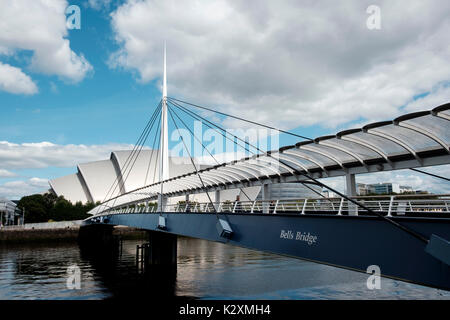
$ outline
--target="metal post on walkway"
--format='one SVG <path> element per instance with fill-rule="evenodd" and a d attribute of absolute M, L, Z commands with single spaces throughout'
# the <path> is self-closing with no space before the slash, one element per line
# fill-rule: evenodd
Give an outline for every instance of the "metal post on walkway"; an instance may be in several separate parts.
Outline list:
<path fill-rule="evenodd" d="M 220 203 L 221 202 L 220 195 L 220 190 L 216 190 L 215 193 L 215 204 L 214 204 L 216 211 L 219 211 Z"/>
<path fill-rule="evenodd" d="M 348 197 L 354 197 L 357 195 L 356 192 L 356 187 L 355 174 L 346 174 L 345 178 L 346 178 L 346 191 Z M 358 215 L 358 209 L 357 205 L 349 202 L 348 205 L 348 215 Z"/>
<path fill-rule="evenodd" d="M 262 199 L 263 213 L 269 213 L 269 202 L 271 195 L 271 186 L 268 184 L 264 184 L 262 187 Z"/>

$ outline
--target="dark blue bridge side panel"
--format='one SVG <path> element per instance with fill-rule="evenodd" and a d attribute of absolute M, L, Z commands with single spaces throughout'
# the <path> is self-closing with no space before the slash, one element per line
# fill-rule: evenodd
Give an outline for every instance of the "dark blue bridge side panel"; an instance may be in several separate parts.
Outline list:
<path fill-rule="evenodd" d="M 314 261 L 365 272 L 370 265 L 379 265 L 382 275 L 407 281 L 450 290 L 450 267 L 424 251 L 426 244 L 390 224 L 377 218 L 365 217 L 302 215 L 264 215 L 242 214 L 219 215 L 230 223 L 234 233 L 230 240 L 219 237 L 216 227 L 217 219 L 213 214 L 178 213 L 166 213 L 167 228 L 165 232 L 197 238 L 227 243 L 235 245 Z M 445 239 L 450 239 L 450 219 L 395 218 L 397 221 L 430 239 L 431 234 L 435 234 Z M 157 230 L 158 214 L 118 214 L 109 216 L 109 224 L 122 225 L 151 230 Z"/>

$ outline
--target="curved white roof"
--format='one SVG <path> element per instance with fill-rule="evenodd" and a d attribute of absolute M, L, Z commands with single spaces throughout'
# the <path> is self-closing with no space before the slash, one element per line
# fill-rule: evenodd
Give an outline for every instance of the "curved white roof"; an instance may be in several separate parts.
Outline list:
<path fill-rule="evenodd" d="M 141 150 L 137 156 L 130 156 L 131 151 L 115 151 L 111 153 L 111 160 L 118 169 L 122 176 L 120 177 L 124 182 L 124 191 L 127 192 L 159 181 L 159 154 L 158 150 Z M 186 173 L 191 172 L 193 168 L 189 158 L 175 157 L 169 157 L 169 177 L 171 178 Z M 205 166 L 200 165 L 197 169 L 203 169 Z"/>
<path fill-rule="evenodd" d="M 80 164 L 77 166 L 78 170 L 76 174 L 60 177 L 49 181 L 50 186 L 57 196 L 62 195 L 73 203 L 80 201 L 84 203 L 89 201 L 92 202 L 102 201 L 135 189 L 140 188 L 153 183 L 157 183 L 159 178 L 159 163 L 158 150 L 154 150 L 152 155 L 152 150 L 142 150 L 137 157 L 132 155 L 130 150 L 112 152 L 109 159 L 99 161 Z M 193 168 L 189 158 L 173 157 L 169 157 L 169 173 L 170 178 L 191 172 Z M 208 166 L 202 165 L 197 165 L 197 169 L 204 169 Z"/>
<path fill-rule="evenodd" d="M 87 195 L 82 183 L 78 174 L 73 174 L 54 179 L 49 181 L 50 186 L 57 195 L 64 195 L 65 198 L 73 203 L 80 201 L 84 203 L 88 201 L 93 201 Z"/>
<path fill-rule="evenodd" d="M 100 201 L 104 201 L 107 194 L 111 193 L 116 196 L 122 193 L 119 187 L 110 189 L 111 187 L 118 176 L 112 160 L 104 160 L 100 161 L 86 163 L 78 165 L 78 170 L 85 182 L 91 196 L 94 202 Z"/>

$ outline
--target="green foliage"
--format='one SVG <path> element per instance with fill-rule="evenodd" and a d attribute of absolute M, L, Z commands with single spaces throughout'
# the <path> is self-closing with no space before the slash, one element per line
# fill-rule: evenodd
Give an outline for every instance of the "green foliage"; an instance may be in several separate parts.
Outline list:
<path fill-rule="evenodd" d="M 80 220 L 91 216 L 86 213 L 97 205 L 96 204 L 90 203 L 83 204 L 80 202 L 73 204 L 62 196 L 58 197 L 55 194 L 47 193 L 42 195 L 38 194 L 23 197 L 18 203 L 18 208 L 25 208 L 25 223 L 32 223 L 52 221 L 61 221 Z"/>

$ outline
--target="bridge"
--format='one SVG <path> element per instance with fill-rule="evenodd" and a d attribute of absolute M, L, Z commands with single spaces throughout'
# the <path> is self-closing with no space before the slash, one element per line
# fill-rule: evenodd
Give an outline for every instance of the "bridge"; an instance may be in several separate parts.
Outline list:
<path fill-rule="evenodd" d="M 125 165 L 131 169 L 155 123 L 158 123 L 154 142 L 159 140 L 159 181 L 105 200 L 90 212 L 92 216 L 84 221 L 80 236 L 93 242 L 102 240 L 114 224 L 140 228 L 149 231 L 151 252 L 150 263 L 162 265 L 176 265 L 176 236 L 180 235 L 231 244 L 363 272 L 370 266 L 377 265 L 383 276 L 433 287 L 450 290 L 450 195 L 418 195 L 379 197 L 356 197 L 355 175 L 360 174 L 405 169 L 427 173 L 418 168 L 450 164 L 450 103 L 426 111 L 407 114 L 392 120 L 369 124 L 361 128 L 342 131 L 336 134 L 313 139 L 231 115 L 221 114 L 286 134 L 294 135 L 302 140 L 297 143 L 268 152 L 235 135 L 190 109 L 195 108 L 217 112 L 209 108 L 167 96 L 165 57 L 164 60 L 163 97 L 154 112 Z M 181 117 L 180 113 L 202 121 L 208 126 L 247 150 L 254 155 L 236 161 L 221 163 L 199 170 L 181 134 L 180 139 L 188 154 L 193 168 L 193 172 L 170 178 L 168 172 L 168 118 L 179 132 L 182 123 L 193 134 Z M 331 199 L 318 192 L 318 198 L 300 199 L 272 199 L 269 186 L 277 183 L 300 183 L 313 191 L 312 184 L 329 190 L 337 196 Z M 323 183 L 325 178 L 343 176 L 346 180 L 346 195 Z M 221 190 L 241 189 L 247 199 L 232 201 L 220 201 Z M 262 199 L 253 199 L 243 191 L 254 186 L 261 186 Z M 209 201 L 202 203 L 190 201 L 190 194 L 205 194 Z M 111 195 L 122 182 L 127 176 L 119 178 L 111 187 Z M 173 197 L 184 197 L 184 201 L 170 202 Z M 437 179 L 450 179 L 437 175 L 432 175 Z"/>

